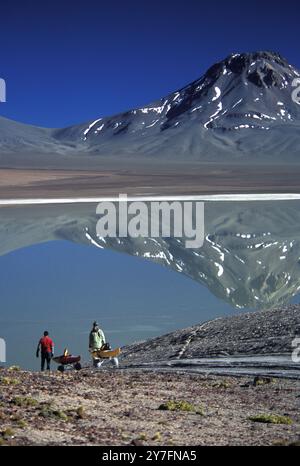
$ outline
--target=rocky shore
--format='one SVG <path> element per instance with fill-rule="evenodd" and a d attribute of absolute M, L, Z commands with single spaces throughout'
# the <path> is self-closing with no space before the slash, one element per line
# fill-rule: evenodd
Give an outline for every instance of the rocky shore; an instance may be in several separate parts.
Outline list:
<path fill-rule="evenodd" d="M 137 343 L 124 348 L 120 363 L 120 369 L 113 369 L 104 365 L 98 371 L 87 366 L 80 371 L 37 373 L 21 370 L 15 367 L 0 369 L 0 446 L 15 445 L 287 445 L 300 443 L 300 363 L 291 362 L 292 341 L 300 332 L 300 306 L 294 305 L 284 308 L 217 319 L 144 342 Z M 250 360 L 252 366 L 246 370 L 241 364 Z"/>
<path fill-rule="evenodd" d="M 13 369 L 0 369 L 0 445 L 227 445 L 286 445 L 300 443 L 300 381 L 262 378 L 257 379 L 208 376 L 179 373 L 153 373 L 137 371 L 110 370 L 56 373 L 46 374 L 26 372 Z"/>
<path fill-rule="evenodd" d="M 240 315 L 219 318 L 197 325 L 183 329 L 146 341 L 133 344 L 124 348 L 121 360 L 123 364 L 134 365 L 154 361 L 177 360 L 203 358 L 212 358 L 226 356 L 282 355 L 291 355 L 293 349 L 292 343 L 295 338 L 300 335 L 300 305 L 291 305 L 276 309 L 264 310 L 239 314 Z"/>

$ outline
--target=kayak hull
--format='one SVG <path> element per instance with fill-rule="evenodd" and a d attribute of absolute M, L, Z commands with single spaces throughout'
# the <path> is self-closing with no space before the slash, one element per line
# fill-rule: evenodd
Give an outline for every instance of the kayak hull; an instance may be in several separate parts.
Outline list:
<path fill-rule="evenodd" d="M 109 350 L 100 350 L 94 351 L 91 353 L 93 358 L 96 359 L 102 359 L 113 358 L 117 357 L 121 353 L 121 349 L 119 348 L 115 348 L 117 349 Z"/>

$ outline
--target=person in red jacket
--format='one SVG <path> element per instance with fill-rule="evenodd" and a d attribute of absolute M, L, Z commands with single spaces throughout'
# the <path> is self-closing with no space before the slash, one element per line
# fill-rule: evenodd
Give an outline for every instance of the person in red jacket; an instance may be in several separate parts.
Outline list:
<path fill-rule="evenodd" d="M 39 357 L 39 353 L 41 349 L 41 371 L 44 371 L 45 363 L 46 361 L 47 363 L 47 370 L 50 371 L 50 365 L 52 356 L 53 358 L 54 349 L 54 345 L 53 341 L 49 336 L 49 335 L 48 331 L 45 331 L 43 336 L 39 341 L 36 353 L 36 357 Z"/>

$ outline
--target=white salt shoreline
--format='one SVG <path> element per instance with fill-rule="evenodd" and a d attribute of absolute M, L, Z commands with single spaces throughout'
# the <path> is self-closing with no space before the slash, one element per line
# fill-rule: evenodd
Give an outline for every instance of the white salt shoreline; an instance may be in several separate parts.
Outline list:
<path fill-rule="evenodd" d="M 126 199 L 127 202 L 140 201 L 203 201 L 209 202 L 214 201 L 275 201 L 300 200 L 300 193 L 261 193 L 259 194 L 229 194 L 195 195 L 155 196 L 149 196 L 145 195 L 141 196 L 128 196 Z M 108 197 L 102 196 L 101 197 L 57 198 L 43 198 L 21 199 L 0 199 L 0 206 L 28 205 L 51 204 L 96 203 L 108 201 L 113 202 L 124 202 L 124 199 L 121 199 L 117 196 Z"/>

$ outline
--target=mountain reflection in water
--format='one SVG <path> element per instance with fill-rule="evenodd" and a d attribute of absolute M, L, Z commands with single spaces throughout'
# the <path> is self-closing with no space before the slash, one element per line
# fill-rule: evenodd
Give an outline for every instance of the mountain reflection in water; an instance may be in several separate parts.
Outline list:
<path fill-rule="evenodd" d="M 300 201 L 238 201 L 230 202 L 210 201 L 205 203 L 205 238 L 203 246 L 197 249 L 185 248 L 185 238 L 99 238 L 96 233 L 96 224 L 99 218 L 96 214 L 96 204 L 80 204 L 58 205 L 1 207 L 0 226 L 0 254 L 2 255 L 14 250 L 38 243 L 54 240 L 66 240 L 99 248 L 106 248 L 154 261 L 205 285 L 214 295 L 237 308 L 266 308 L 286 303 L 300 290 Z"/>

